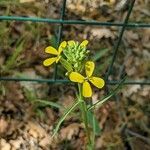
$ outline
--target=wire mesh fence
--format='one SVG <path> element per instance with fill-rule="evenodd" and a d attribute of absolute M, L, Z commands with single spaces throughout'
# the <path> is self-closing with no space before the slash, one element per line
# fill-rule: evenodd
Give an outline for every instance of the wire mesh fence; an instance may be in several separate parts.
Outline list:
<path fill-rule="evenodd" d="M 116 60 L 120 44 L 121 44 L 123 33 L 124 35 L 125 30 L 129 28 L 131 29 L 146 28 L 150 28 L 150 24 L 142 23 L 135 23 L 137 22 L 131 23 L 129 22 L 129 18 L 132 12 L 135 2 L 135 0 L 131 0 L 129 6 L 128 11 L 125 18 L 123 22 L 114 23 L 112 22 L 104 22 L 94 21 L 72 20 L 65 20 L 66 5 L 66 1 L 68 0 L 63 0 L 62 6 L 61 8 L 60 19 L 53 19 L 45 18 L 31 17 L 11 16 L 0 16 L 0 21 L 24 21 L 22 22 L 29 21 L 37 23 L 35 22 L 40 22 L 52 24 L 57 24 L 59 25 L 59 29 L 57 35 L 57 44 L 59 44 L 62 38 L 63 26 L 67 24 L 74 25 L 84 25 L 95 26 L 93 25 L 100 26 L 110 27 L 114 26 L 120 28 L 118 36 L 118 40 L 117 40 L 115 45 L 113 49 L 113 53 L 112 56 L 111 61 L 107 70 L 105 77 L 106 83 L 110 85 L 118 84 L 121 81 L 117 80 L 109 80 L 109 75 L 110 77 L 114 64 L 115 60 Z M 58 79 L 57 76 L 57 66 L 56 64 L 54 74 L 52 79 L 34 79 L 24 78 L 4 77 L 0 77 L 0 80 L 7 81 L 28 81 L 36 82 L 59 83 L 68 83 L 69 81 L 70 80 L 62 79 Z M 127 80 L 123 83 L 126 84 L 133 84 L 150 85 L 150 79 L 142 81 L 132 80 Z M 122 69 L 122 74 L 124 73 L 124 69 Z"/>

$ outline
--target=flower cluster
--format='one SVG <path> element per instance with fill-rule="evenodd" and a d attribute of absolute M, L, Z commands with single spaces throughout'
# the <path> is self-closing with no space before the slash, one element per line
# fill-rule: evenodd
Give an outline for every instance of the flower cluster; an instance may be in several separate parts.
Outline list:
<path fill-rule="evenodd" d="M 92 89 L 90 83 L 91 83 L 98 88 L 102 88 L 103 87 L 105 83 L 103 79 L 98 77 L 93 76 L 94 68 L 95 70 L 95 65 L 93 61 L 87 61 L 87 56 L 89 52 L 90 51 L 86 50 L 86 47 L 89 41 L 85 40 L 80 44 L 77 42 L 72 40 L 67 42 L 65 41 L 63 41 L 58 48 L 58 50 L 57 51 L 54 47 L 48 46 L 45 50 L 45 52 L 51 54 L 55 56 L 44 60 L 43 65 L 45 66 L 49 66 L 55 62 L 57 63 L 60 62 L 63 66 L 63 67 L 67 69 L 68 74 L 69 78 L 72 82 L 76 82 L 80 84 L 82 84 L 82 95 L 85 97 L 91 97 L 92 95 Z M 84 69 L 86 77 L 81 74 L 83 71 Z"/>
<path fill-rule="evenodd" d="M 86 50 L 86 46 L 88 43 L 87 39 L 86 41 L 85 39 L 80 45 L 79 43 L 72 40 L 67 42 L 69 44 L 66 47 L 63 52 L 66 57 L 67 61 L 72 65 L 75 70 L 80 71 L 82 68 L 82 64 L 85 60 L 87 57 L 87 55 L 89 51 Z"/>

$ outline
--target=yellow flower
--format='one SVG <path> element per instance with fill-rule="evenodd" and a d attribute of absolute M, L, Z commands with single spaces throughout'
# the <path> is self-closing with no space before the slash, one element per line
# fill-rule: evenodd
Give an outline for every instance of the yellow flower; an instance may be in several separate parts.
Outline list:
<path fill-rule="evenodd" d="M 60 45 L 57 51 L 54 47 L 50 46 L 48 46 L 45 50 L 45 52 L 50 54 L 57 55 L 54 57 L 49 58 L 45 60 L 44 59 L 43 65 L 45 66 L 49 66 L 55 62 L 58 63 L 59 59 L 60 61 L 61 55 L 61 54 L 64 48 L 66 47 L 67 43 L 66 41 L 63 41 Z"/>
<path fill-rule="evenodd" d="M 103 79 L 101 78 L 92 76 L 95 66 L 94 62 L 90 61 L 88 61 L 87 63 L 86 61 L 85 68 L 86 77 L 82 76 L 80 73 L 76 72 L 71 72 L 69 76 L 70 80 L 73 82 L 77 82 L 83 84 L 82 87 L 82 93 L 84 97 L 91 97 L 92 95 L 92 90 L 89 82 L 90 82 L 95 86 L 98 88 L 102 88 L 103 87 L 105 83 Z"/>

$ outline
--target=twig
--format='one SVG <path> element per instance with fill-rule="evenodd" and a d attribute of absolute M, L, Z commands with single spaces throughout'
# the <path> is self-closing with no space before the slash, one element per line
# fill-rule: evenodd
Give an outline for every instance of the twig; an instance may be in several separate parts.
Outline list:
<path fill-rule="evenodd" d="M 148 144 L 150 144 L 150 140 L 144 136 L 132 131 L 128 129 L 127 129 L 124 131 L 131 135 L 141 139 L 147 143 Z"/>

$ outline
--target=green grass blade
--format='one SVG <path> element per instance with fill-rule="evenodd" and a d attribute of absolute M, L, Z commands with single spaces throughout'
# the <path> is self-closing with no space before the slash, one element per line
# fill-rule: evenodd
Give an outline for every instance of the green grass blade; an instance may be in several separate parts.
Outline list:
<path fill-rule="evenodd" d="M 98 135 L 99 135 L 99 134 L 101 130 L 99 126 L 99 124 L 93 113 L 94 112 L 88 111 L 88 122 L 91 126 L 94 132 L 93 133 L 93 134 Z"/>
<path fill-rule="evenodd" d="M 49 101 L 45 100 L 38 99 L 38 100 L 33 101 L 39 103 L 39 106 L 49 106 L 54 107 L 60 109 L 61 108 L 65 108 L 63 106 L 54 102 Z"/>
<path fill-rule="evenodd" d="M 24 87 L 23 90 L 26 98 L 29 102 L 34 103 L 34 101 L 36 98 L 36 94 L 34 90 L 30 90 Z"/>
<path fill-rule="evenodd" d="M 10 5 L 15 4 L 19 4 L 19 0 L 0 0 L 0 5 L 5 5 L 12 4 Z"/>
<path fill-rule="evenodd" d="M 115 89 L 107 96 L 102 99 L 98 101 L 88 108 L 88 110 L 90 110 L 96 107 L 96 106 L 100 106 L 110 98 L 116 94 L 118 93 L 118 92 L 121 88 L 126 78 L 122 79 Z"/>
<path fill-rule="evenodd" d="M 57 47 L 58 45 L 56 36 L 52 36 L 49 40 L 50 45 L 53 47 L 57 49 Z"/>
<path fill-rule="evenodd" d="M 78 101 L 74 103 L 71 107 L 67 109 L 63 115 L 58 122 L 54 130 L 54 132 L 52 136 L 53 138 L 55 136 L 59 129 L 61 124 L 69 114 L 70 113 L 83 101 Z"/>
<path fill-rule="evenodd" d="M 16 64 L 16 60 L 20 53 L 24 50 L 23 47 L 25 41 L 22 41 L 16 48 L 13 53 L 12 56 L 11 55 L 7 61 L 6 60 L 6 65 L 5 66 L 6 70 L 12 69 L 15 65 Z"/>
<path fill-rule="evenodd" d="M 30 90 L 26 88 L 24 88 L 24 92 L 27 99 L 29 101 L 32 103 L 37 105 L 37 107 L 44 107 L 49 106 L 60 109 L 60 108 L 64 108 L 63 109 L 65 108 L 61 105 L 54 102 L 49 101 L 41 99 L 38 99 L 36 96 L 36 94 L 34 90 Z"/>
<path fill-rule="evenodd" d="M 99 60 L 101 58 L 106 55 L 109 50 L 110 49 L 105 48 L 103 49 L 102 49 L 98 52 L 92 57 L 92 60 L 95 61 Z"/>

